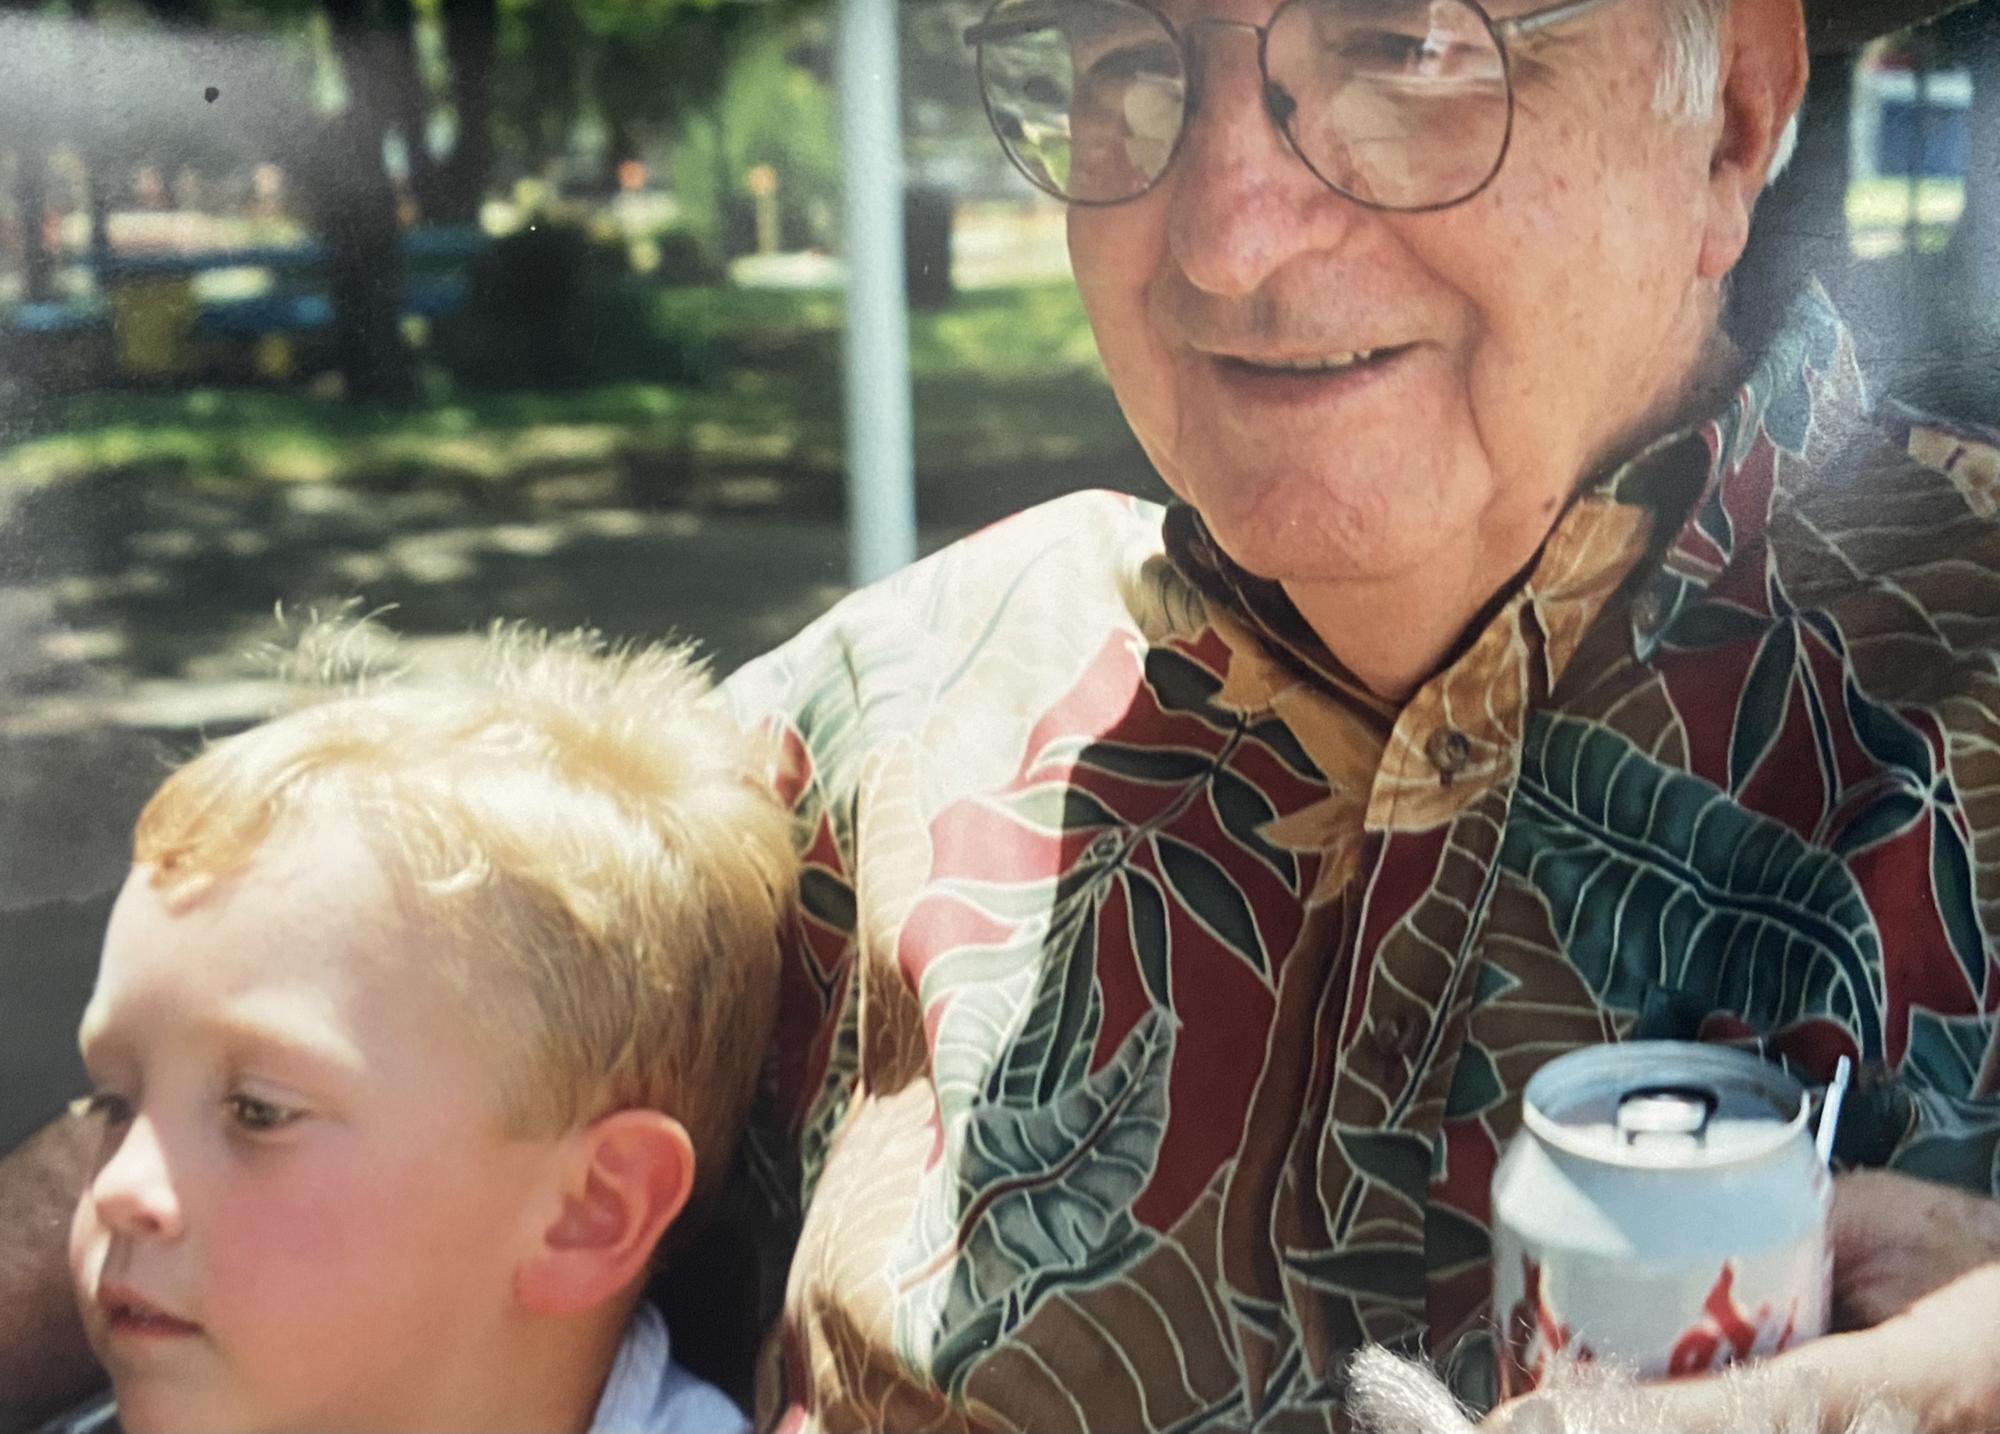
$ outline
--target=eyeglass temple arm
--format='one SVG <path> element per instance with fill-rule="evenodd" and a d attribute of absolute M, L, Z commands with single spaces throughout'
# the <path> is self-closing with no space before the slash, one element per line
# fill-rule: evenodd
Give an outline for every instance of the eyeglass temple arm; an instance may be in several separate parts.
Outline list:
<path fill-rule="evenodd" d="M 1581 17 L 1614 2 L 1614 0 L 1569 0 L 1551 7 L 1495 22 L 1495 27 L 1504 37 L 1528 36 Z"/>

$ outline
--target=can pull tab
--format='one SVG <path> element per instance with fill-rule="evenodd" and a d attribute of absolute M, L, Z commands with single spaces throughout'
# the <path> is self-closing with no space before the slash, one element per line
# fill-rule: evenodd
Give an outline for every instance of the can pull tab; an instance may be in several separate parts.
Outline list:
<path fill-rule="evenodd" d="M 1624 1144 L 1636 1144 L 1643 1140 L 1680 1139 L 1703 1143 L 1707 1126 L 1721 1102 L 1716 1092 L 1705 1087 L 1689 1085 L 1644 1086 L 1628 1090 L 1620 1097 L 1615 1119 L 1616 1128 Z"/>
<path fill-rule="evenodd" d="M 1838 1061 L 1835 1072 L 1824 1097 L 1815 1141 L 1817 1157 L 1822 1165 L 1830 1165 L 1841 1107 L 1850 1085 L 1852 1074 L 1852 1061 L 1843 1054 Z"/>

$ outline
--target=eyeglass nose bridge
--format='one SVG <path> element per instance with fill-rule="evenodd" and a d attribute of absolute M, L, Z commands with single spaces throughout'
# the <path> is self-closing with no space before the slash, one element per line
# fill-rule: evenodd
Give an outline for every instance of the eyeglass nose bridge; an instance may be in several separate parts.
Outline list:
<path fill-rule="evenodd" d="M 1261 100 L 1267 113 L 1287 142 L 1291 143 L 1289 123 L 1297 102 L 1271 79 L 1266 57 L 1271 26 L 1224 18 L 1204 16 L 1188 22 L 1175 31 L 1183 52 L 1187 74 L 1182 123 L 1184 127 L 1195 119 L 1205 92 L 1206 54 L 1198 54 L 1192 37 L 1199 31 L 1241 32 L 1255 38 Z"/>

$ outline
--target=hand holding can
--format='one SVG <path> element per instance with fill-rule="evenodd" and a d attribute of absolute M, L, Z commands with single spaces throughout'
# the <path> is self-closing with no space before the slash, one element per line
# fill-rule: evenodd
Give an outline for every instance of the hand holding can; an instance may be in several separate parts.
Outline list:
<path fill-rule="evenodd" d="M 1636 1042 L 1576 1051 L 1538 1071 L 1524 1093 L 1523 1126 L 1499 1166 L 1494 1182 L 1495 1314 L 1501 1325 L 1501 1387 L 1506 1398 L 1525 1393 L 1562 1362 L 1612 1362 L 1644 1379 L 1700 1374 L 1783 1351 L 1825 1332 L 1830 1315 L 1830 1177 L 1810 1128 L 1810 1099 L 1804 1087 L 1781 1069 L 1740 1050 L 1671 1042 Z"/>

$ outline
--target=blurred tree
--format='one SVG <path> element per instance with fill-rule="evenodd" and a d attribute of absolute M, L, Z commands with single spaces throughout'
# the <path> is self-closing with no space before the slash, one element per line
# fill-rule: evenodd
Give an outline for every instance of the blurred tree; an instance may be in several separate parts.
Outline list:
<path fill-rule="evenodd" d="M 396 198 L 384 161 L 384 137 L 398 109 L 395 90 L 401 55 L 408 47 L 408 35 L 379 28 L 370 0 L 322 0 L 334 61 L 346 102 L 324 120 L 325 140 L 310 158 L 308 195 L 314 223 L 327 245 L 329 298 L 334 312 L 334 355 L 350 398 L 394 402 L 409 398 L 414 374 L 400 332 L 403 268 Z"/>
<path fill-rule="evenodd" d="M 772 25 L 741 37 L 733 61 L 720 78 L 720 91 L 707 111 L 686 119 L 674 155 L 673 186 L 690 229 L 711 245 L 714 258 L 748 251 L 755 235 L 747 177 L 755 166 L 769 166 L 776 176 L 780 242 L 790 248 L 830 245 L 840 191 L 837 115 L 831 87 L 794 53 L 800 45 L 814 42 L 814 21 L 798 25 Z"/>
<path fill-rule="evenodd" d="M 433 31 L 430 15 L 422 14 L 414 0 L 381 0 L 385 28 L 407 40 L 394 47 L 387 59 L 392 69 L 385 86 L 393 98 L 393 127 L 400 137 L 407 156 L 409 186 L 425 219 L 438 219 L 436 187 L 440 164 L 431 147 L 433 111 L 439 107 L 437 90 L 449 87 L 450 75 L 444 76 L 445 86 L 434 85 L 425 57 L 425 36 Z"/>
<path fill-rule="evenodd" d="M 475 222 L 491 176 L 494 156 L 492 126 L 494 70 L 498 54 L 499 8 L 497 0 L 439 0 L 444 54 L 448 71 L 454 140 L 450 156 L 434 170 L 425 212 L 440 223 Z"/>
<path fill-rule="evenodd" d="M 411 189 L 424 219 L 437 224 L 475 223 L 493 173 L 492 100 L 500 15 L 498 0 L 382 0 L 383 28 L 403 42 L 389 50 L 386 86 L 393 108 L 393 124 L 408 151 Z M 451 141 L 442 156 L 433 151 L 434 118 L 445 117 Z"/>
<path fill-rule="evenodd" d="M 12 118 L 11 148 L 14 152 L 14 203 L 22 247 L 23 297 L 30 302 L 47 302 L 53 295 L 53 260 L 46 241 L 44 218 L 47 201 L 50 152 L 57 136 L 54 131 L 56 57 L 47 42 L 49 33 L 41 27 L 31 27 L 17 22 L 9 27 L 16 50 L 9 57 L 16 83 L 25 91 L 18 96 L 18 111 Z M 35 0 L 0 0 L 0 20 L 23 16 L 40 8 Z"/>
<path fill-rule="evenodd" d="M 991 134 L 979 94 L 974 53 L 963 41 L 964 31 L 979 20 L 986 8 L 986 0 L 918 0 L 901 6 L 899 16 L 905 147 L 912 180 L 947 186 L 956 193 L 1019 199 L 1029 194 Z"/>

